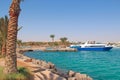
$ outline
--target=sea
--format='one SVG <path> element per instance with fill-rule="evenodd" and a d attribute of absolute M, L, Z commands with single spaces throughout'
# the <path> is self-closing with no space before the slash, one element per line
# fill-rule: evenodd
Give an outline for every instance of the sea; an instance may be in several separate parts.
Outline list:
<path fill-rule="evenodd" d="M 120 80 L 120 48 L 114 48 L 109 51 L 86 51 L 70 52 L 44 52 L 40 51 L 26 52 L 25 53 L 26 56 L 37 59 L 44 60 L 48 62 L 51 62 L 55 64 L 57 68 L 61 69 L 62 70 L 67 71 L 71 70 L 85 74 L 86 74 L 93 78 L 93 80 Z"/>

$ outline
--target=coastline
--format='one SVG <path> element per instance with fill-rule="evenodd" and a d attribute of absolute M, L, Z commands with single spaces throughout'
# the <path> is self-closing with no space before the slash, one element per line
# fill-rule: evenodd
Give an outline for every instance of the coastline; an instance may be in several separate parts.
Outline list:
<path fill-rule="evenodd" d="M 66 47 L 42 47 L 38 46 L 40 47 L 32 47 L 20 48 L 21 51 L 37 51 L 50 52 L 60 52 L 58 51 L 63 52 L 77 52 L 77 49 Z M 18 50 L 19 52 L 19 49 Z"/>
<path fill-rule="evenodd" d="M 93 80 L 92 78 L 85 74 L 78 73 L 70 70 L 67 72 L 62 71 L 56 68 L 56 67 L 53 63 L 44 61 L 42 60 L 38 60 L 28 57 L 24 55 L 24 52 L 26 52 L 25 50 L 23 51 L 24 50 L 19 50 L 17 53 L 17 61 L 19 64 L 17 65 L 20 65 L 20 63 L 25 64 L 21 66 L 28 68 L 33 74 L 34 78 L 34 80 Z"/>

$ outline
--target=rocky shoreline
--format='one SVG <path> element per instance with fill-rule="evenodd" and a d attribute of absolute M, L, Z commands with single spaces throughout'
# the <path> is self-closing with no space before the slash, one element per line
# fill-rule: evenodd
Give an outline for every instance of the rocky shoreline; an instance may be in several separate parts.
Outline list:
<path fill-rule="evenodd" d="M 38 60 L 31 58 L 28 57 L 24 55 L 24 52 L 26 51 L 19 51 L 17 54 L 18 59 L 20 59 L 27 63 L 31 63 L 31 65 L 36 65 L 36 69 L 32 71 L 34 75 L 34 80 L 94 80 L 92 78 L 85 74 L 83 74 L 76 72 L 69 70 L 71 71 L 65 72 L 60 70 L 56 68 L 56 67 L 53 63 L 44 61 L 42 60 Z"/>

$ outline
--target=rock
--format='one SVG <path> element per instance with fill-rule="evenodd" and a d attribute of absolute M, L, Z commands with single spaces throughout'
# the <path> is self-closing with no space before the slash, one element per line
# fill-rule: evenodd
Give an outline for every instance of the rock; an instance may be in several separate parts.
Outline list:
<path fill-rule="evenodd" d="M 74 77 L 75 76 L 75 72 L 71 70 L 69 71 L 68 72 L 68 76 L 70 77 Z"/>
<path fill-rule="evenodd" d="M 47 69 L 51 68 L 50 67 L 48 63 L 44 61 L 41 61 L 41 66 Z"/>
<path fill-rule="evenodd" d="M 76 73 L 75 76 L 77 80 L 81 80 L 82 78 L 81 74 L 80 73 Z"/>
<path fill-rule="evenodd" d="M 36 59 L 35 64 L 36 64 L 40 65 L 41 63 L 41 61 L 37 60 Z"/>
<path fill-rule="evenodd" d="M 79 80 L 92 80 L 92 78 L 91 78 L 85 74 L 76 73 L 75 76 L 76 79 Z"/>
<path fill-rule="evenodd" d="M 22 58 L 27 60 L 25 61 L 27 62 L 31 62 L 32 60 L 32 63 L 38 65 L 39 69 L 40 70 L 36 70 L 34 74 L 35 74 L 35 79 L 33 80 L 92 80 L 92 78 L 91 78 L 85 74 L 83 74 L 77 73 L 71 70 L 67 73 L 65 72 L 64 74 L 64 72 L 57 69 L 53 63 L 49 62 L 48 63 L 42 60 L 31 59 L 23 55 L 22 54 Z M 21 53 L 26 52 L 22 50 L 22 51 L 19 52 Z"/>
<path fill-rule="evenodd" d="M 74 77 L 70 77 L 66 80 L 78 80 Z"/>
<path fill-rule="evenodd" d="M 40 77 L 43 78 L 44 76 L 44 79 L 42 80 L 67 80 L 65 78 L 51 72 L 52 71 L 46 70 L 45 71 L 41 71 L 40 74 L 41 74 Z"/>
<path fill-rule="evenodd" d="M 19 50 L 18 53 L 22 54 L 26 51 L 21 50 Z"/>
<path fill-rule="evenodd" d="M 32 62 L 32 59 L 25 59 L 27 60 L 23 60 L 26 62 Z"/>
<path fill-rule="evenodd" d="M 48 62 L 49 68 L 51 69 L 55 68 L 55 65 L 50 62 Z"/>
<path fill-rule="evenodd" d="M 32 63 L 35 64 L 36 64 L 36 60 L 34 59 L 32 59 Z"/>
<path fill-rule="evenodd" d="M 54 73 L 65 78 L 69 78 L 68 77 L 67 73 L 62 70 L 54 68 L 54 71 L 51 71 Z"/>

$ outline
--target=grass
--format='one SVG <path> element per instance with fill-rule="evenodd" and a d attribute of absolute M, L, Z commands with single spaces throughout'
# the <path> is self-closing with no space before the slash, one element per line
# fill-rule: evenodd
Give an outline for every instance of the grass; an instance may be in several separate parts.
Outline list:
<path fill-rule="evenodd" d="M 4 55 L 0 55 L 0 58 L 4 58 L 5 56 Z M 1 54 L 1 53 L 0 52 L 0 54 Z"/>
<path fill-rule="evenodd" d="M 32 80 L 32 76 L 30 72 L 30 71 L 23 67 L 19 67 L 18 69 L 18 73 L 14 74 L 6 74 L 8 75 L 4 74 L 3 73 L 3 67 L 0 67 L 0 80 Z"/>

